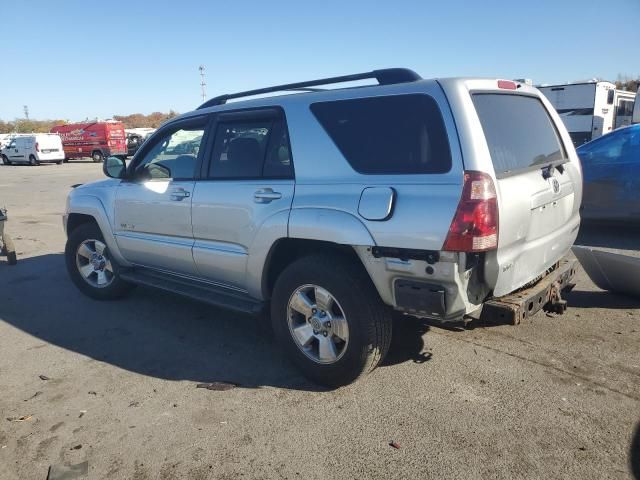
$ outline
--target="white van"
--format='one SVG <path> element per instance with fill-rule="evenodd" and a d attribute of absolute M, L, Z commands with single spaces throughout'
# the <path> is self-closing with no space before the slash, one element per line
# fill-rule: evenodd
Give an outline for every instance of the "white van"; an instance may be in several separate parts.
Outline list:
<path fill-rule="evenodd" d="M 11 165 L 15 163 L 26 163 L 32 165 L 37 165 L 43 162 L 54 162 L 61 165 L 65 157 L 61 137 L 57 134 L 36 134 L 25 136 L 16 137 L 11 140 L 9 144 L 2 149 L 2 160 L 5 165 Z"/>

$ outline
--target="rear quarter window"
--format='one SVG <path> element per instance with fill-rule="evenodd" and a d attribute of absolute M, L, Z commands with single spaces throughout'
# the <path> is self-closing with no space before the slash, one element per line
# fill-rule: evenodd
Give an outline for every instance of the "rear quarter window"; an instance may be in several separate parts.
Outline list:
<path fill-rule="evenodd" d="M 473 102 L 481 123 L 496 174 L 501 175 L 537 166 L 558 163 L 568 158 L 556 128 L 544 106 L 538 98 L 522 95 L 477 93 L 472 95 Z"/>
<path fill-rule="evenodd" d="M 354 170 L 363 174 L 436 174 L 448 172 L 451 168 L 451 155 L 444 122 L 438 106 L 434 99 L 427 95 L 417 94 L 379 97 L 315 103 L 310 106 L 312 112 Z"/>

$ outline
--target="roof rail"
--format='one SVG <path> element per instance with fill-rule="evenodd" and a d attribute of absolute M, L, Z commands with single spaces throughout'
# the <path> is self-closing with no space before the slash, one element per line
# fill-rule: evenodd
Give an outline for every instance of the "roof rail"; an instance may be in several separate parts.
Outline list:
<path fill-rule="evenodd" d="M 197 108 L 201 109 L 224 104 L 229 100 L 232 99 L 282 91 L 301 90 L 309 90 L 310 87 L 368 79 L 376 79 L 380 85 L 385 85 L 417 81 L 423 78 L 412 70 L 404 68 L 390 68 L 368 72 L 327 78 L 281 85 L 218 96 L 210 99 Z"/>

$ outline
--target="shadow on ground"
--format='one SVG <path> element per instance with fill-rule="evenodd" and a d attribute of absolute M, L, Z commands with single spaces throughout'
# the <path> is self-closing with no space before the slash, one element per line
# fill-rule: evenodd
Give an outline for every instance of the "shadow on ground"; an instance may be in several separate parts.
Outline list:
<path fill-rule="evenodd" d="M 172 380 L 188 380 L 197 382 L 230 381 L 247 388 L 264 386 L 313 391 L 322 390 L 302 377 L 281 354 L 271 334 L 269 324 L 264 319 L 241 315 L 147 288 L 136 288 L 129 297 L 118 301 L 104 302 L 92 300 L 81 294 L 68 278 L 62 254 L 51 254 L 19 260 L 15 267 L 0 261 L 0 319 L 42 341 L 127 370 L 149 376 Z M 430 328 L 420 320 L 407 317 L 406 321 L 395 324 L 393 344 L 384 365 L 392 365 L 408 361 L 421 363 L 429 359 L 430 355 L 423 353 L 423 335 Z"/>
<path fill-rule="evenodd" d="M 640 421 L 636 426 L 632 441 L 630 448 L 630 461 L 631 471 L 633 475 L 636 480 L 640 480 Z"/>
<path fill-rule="evenodd" d="M 635 299 L 629 296 L 615 294 L 607 291 L 590 291 L 574 290 L 564 296 L 570 307 L 589 308 L 620 309 L 636 309 L 640 308 L 640 299 Z"/>

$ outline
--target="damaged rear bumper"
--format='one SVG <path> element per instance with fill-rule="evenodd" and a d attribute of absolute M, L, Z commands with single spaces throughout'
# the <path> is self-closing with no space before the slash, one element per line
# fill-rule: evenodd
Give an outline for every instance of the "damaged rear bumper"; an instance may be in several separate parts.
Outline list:
<path fill-rule="evenodd" d="M 501 297 L 490 299 L 484 303 L 480 317 L 482 321 L 493 322 L 497 321 L 518 324 L 524 319 L 534 315 L 542 309 L 562 314 L 566 308 L 566 304 L 561 295 L 562 291 L 569 290 L 575 286 L 570 282 L 576 273 L 577 260 L 563 259 L 558 264 L 556 268 L 545 276 L 537 283 L 529 288 L 523 289 Z"/>

